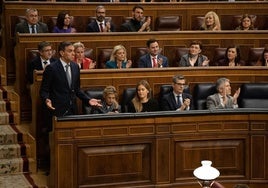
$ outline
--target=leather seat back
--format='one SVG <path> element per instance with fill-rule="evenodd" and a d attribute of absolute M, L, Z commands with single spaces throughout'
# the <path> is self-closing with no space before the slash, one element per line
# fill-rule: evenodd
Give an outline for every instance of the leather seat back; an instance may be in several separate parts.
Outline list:
<path fill-rule="evenodd" d="M 207 109 L 206 105 L 206 101 L 208 96 L 213 94 L 217 92 L 216 89 L 215 84 L 213 83 L 204 83 L 200 84 L 196 84 L 194 88 L 193 94 L 194 104 L 196 110 L 202 110 Z"/>
<path fill-rule="evenodd" d="M 239 107 L 244 108 L 268 108 L 268 83 L 246 83 L 241 85 L 241 89 L 239 99 Z"/>

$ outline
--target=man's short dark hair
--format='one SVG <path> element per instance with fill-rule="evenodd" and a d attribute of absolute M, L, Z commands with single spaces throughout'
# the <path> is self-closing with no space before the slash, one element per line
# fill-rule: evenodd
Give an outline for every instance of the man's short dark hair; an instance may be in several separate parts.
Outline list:
<path fill-rule="evenodd" d="M 52 46 L 51 43 L 50 43 L 46 41 L 43 41 L 39 43 L 38 46 L 38 51 L 42 51 L 45 47 L 50 46 Z"/>
<path fill-rule="evenodd" d="M 64 41 L 60 43 L 58 47 L 58 53 L 60 53 L 60 51 L 65 51 L 65 49 L 67 46 L 74 45 L 72 43 L 67 41 Z"/>
<path fill-rule="evenodd" d="M 177 80 L 185 80 L 185 77 L 182 75 L 174 75 L 172 79 L 173 83 L 177 83 Z"/>
<path fill-rule="evenodd" d="M 155 39 L 149 39 L 146 43 L 146 44 L 149 49 L 150 45 L 151 44 L 155 42 L 159 42 Z"/>
<path fill-rule="evenodd" d="M 140 5 L 135 5 L 132 10 L 134 13 L 136 9 L 140 9 L 144 10 L 144 8 Z"/>
<path fill-rule="evenodd" d="M 191 42 L 190 46 L 195 45 L 199 45 L 199 46 L 202 51 L 203 47 L 202 42 L 197 40 L 195 40 Z"/>

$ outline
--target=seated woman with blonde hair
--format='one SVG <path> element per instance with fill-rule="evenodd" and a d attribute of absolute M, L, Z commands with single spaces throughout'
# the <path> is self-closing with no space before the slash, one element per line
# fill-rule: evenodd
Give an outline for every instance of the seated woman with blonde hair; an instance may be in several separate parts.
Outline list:
<path fill-rule="evenodd" d="M 127 60 L 127 55 L 126 48 L 122 45 L 118 45 L 114 46 L 114 47 L 110 57 L 110 60 L 106 62 L 106 68 L 113 68 L 117 69 L 126 68 L 130 68 L 132 64 L 132 62 L 131 60 Z"/>
<path fill-rule="evenodd" d="M 128 105 L 128 112 L 146 112 L 157 111 L 159 110 L 159 106 L 157 100 L 151 98 L 151 88 L 149 84 L 146 80 L 141 80 L 136 86 L 136 94 L 135 96 Z"/>
<path fill-rule="evenodd" d="M 104 89 L 103 94 L 103 98 L 100 104 L 101 104 L 101 107 L 91 107 L 91 114 L 97 114 L 114 113 L 120 113 L 121 111 L 121 107 L 118 103 L 117 101 L 118 95 L 116 90 L 114 86 L 108 86 Z"/>
<path fill-rule="evenodd" d="M 89 58 L 85 57 L 85 48 L 84 44 L 80 42 L 77 42 L 73 44 L 74 46 L 75 55 L 75 59 L 74 62 L 75 62 L 79 65 L 80 69 L 94 69 L 96 65 L 96 62 L 94 62 Z"/>
<path fill-rule="evenodd" d="M 201 30 L 205 30 L 216 31 L 221 30 L 221 26 L 220 22 L 219 17 L 214 11 L 210 11 L 205 15 L 204 20 L 201 26 Z"/>

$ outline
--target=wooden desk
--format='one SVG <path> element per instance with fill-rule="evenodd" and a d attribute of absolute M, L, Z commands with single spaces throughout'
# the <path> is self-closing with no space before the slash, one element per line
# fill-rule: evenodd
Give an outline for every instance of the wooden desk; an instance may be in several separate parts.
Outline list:
<path fill-rule="evenodd" d="M 60 188 L 93 187 L 139 187 L 146 188 L 153 187 L 196 188 L 200 187 L 193 175 L 193 170 L 200 166 L 200 160 L 212 160 L 213 166 L 221 172 L 218 180 L 227 188 L 232 188 L 234 184 L 241 183 L 249 184 L 251 188 L 268 188 L 267 160 L 268 156 L 267 144 L 268 136 L 268 111 L 255 109 L 254 111 L 241 109 L 235 110 L 214 112 L 200 111 L 182 113 L 174 112 L 144 113 L 115 115 L 87 116 L 76 116 L 54 119 L 54 130 L 51 135 L 51 152 L 52 166 L 50 177 L 50 187 Z"/>

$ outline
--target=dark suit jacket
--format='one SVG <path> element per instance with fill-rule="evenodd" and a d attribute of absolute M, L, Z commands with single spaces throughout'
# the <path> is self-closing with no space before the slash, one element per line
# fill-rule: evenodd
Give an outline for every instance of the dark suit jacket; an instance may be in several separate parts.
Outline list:
<path fill-rule="evenodd" d="M 164 95 L 162 99 L 161 100 L 161 110 L 166 111 L 172 111 L 177 110 L 177 107 L 176 100 L 174 96 L 173 91 L 169 92 L 168 94 Z M 189 98 L 191 102 L 190 105 L 190 110 L 194 110 L 193 103 L 192 95 L 191 95 L 187 93 L 182 93 L 182 101 L 183 101 L 187 98 Z"/>
<path fill-rule="evenodd" d="M 86 31 L 89 32 L 100 32 L 100 30 L 98 24 L 96 20 L 94 20 L 94 21 L 88 24 Z M 111 32 L 114 32 L 115 30 L 113 23 L 111 23 L 111 29 L 110 27 Z"/>
<path fill-rule="evenodd" d="M 76 97 L 80 98 L 84 102 L 88 104 L 89 97 L 85 95 L 85 93 L 80 90 L 80 71 L 79 67 L 76 63 L 72 62 L 70 63 L 72 83 L 71 88 L 69 87 L 66 75 L 65 69 L 62 65 L 61 61 L 57 60 L 56 62 L 47 66 L 43 74 L 43 77 L 40 89 L 40 96 L 44 103 L 46 99 L 50 99 L 52 102 L 52 106 L 55 107 L 55 112 L 54 110 L 53 115 L 57 116 L 61 116 L 74 114 L 77 112 L 76 101 Z"/>
<path fill-rule="evenodd" d="M 22 33 L 30 33 L 29 29 L 28 24 L 25 20 L 24 22 L 18 23 L 15 28 L 15 35 L 17 32 Z M 48 33 L 48 28 L 47 24 L 40 22 L 39 21 L 36 25 L 37 34 L 38 33 Z"/>
<path fill-rule="evenodd" d="M 37 56 L 28 64 L 27 69 L 27 75 L 28 83 L 32 84 L 33 82 L 33 74 L 34 70 L 43 70 L 42 62 L 41 61 L 41 57 L 39 56 Z M 51 58 L 50 61 L 50 63 L 54 63 L 56 60 L 55 58 Z"/>
<path fill-rule="evenodd" d="M 138 64 L 138 67 L 141 68 L 152 68 L 152 64 L 150 54 L 148 53 L 140 57 Z M 163 59 L 163 63 L 162 66 L 164 67 L 168 67 L 169 65 L 167 57 L 164 56 L 160 54 L 159 53 L 158 58 L 162 58 Z"/>

